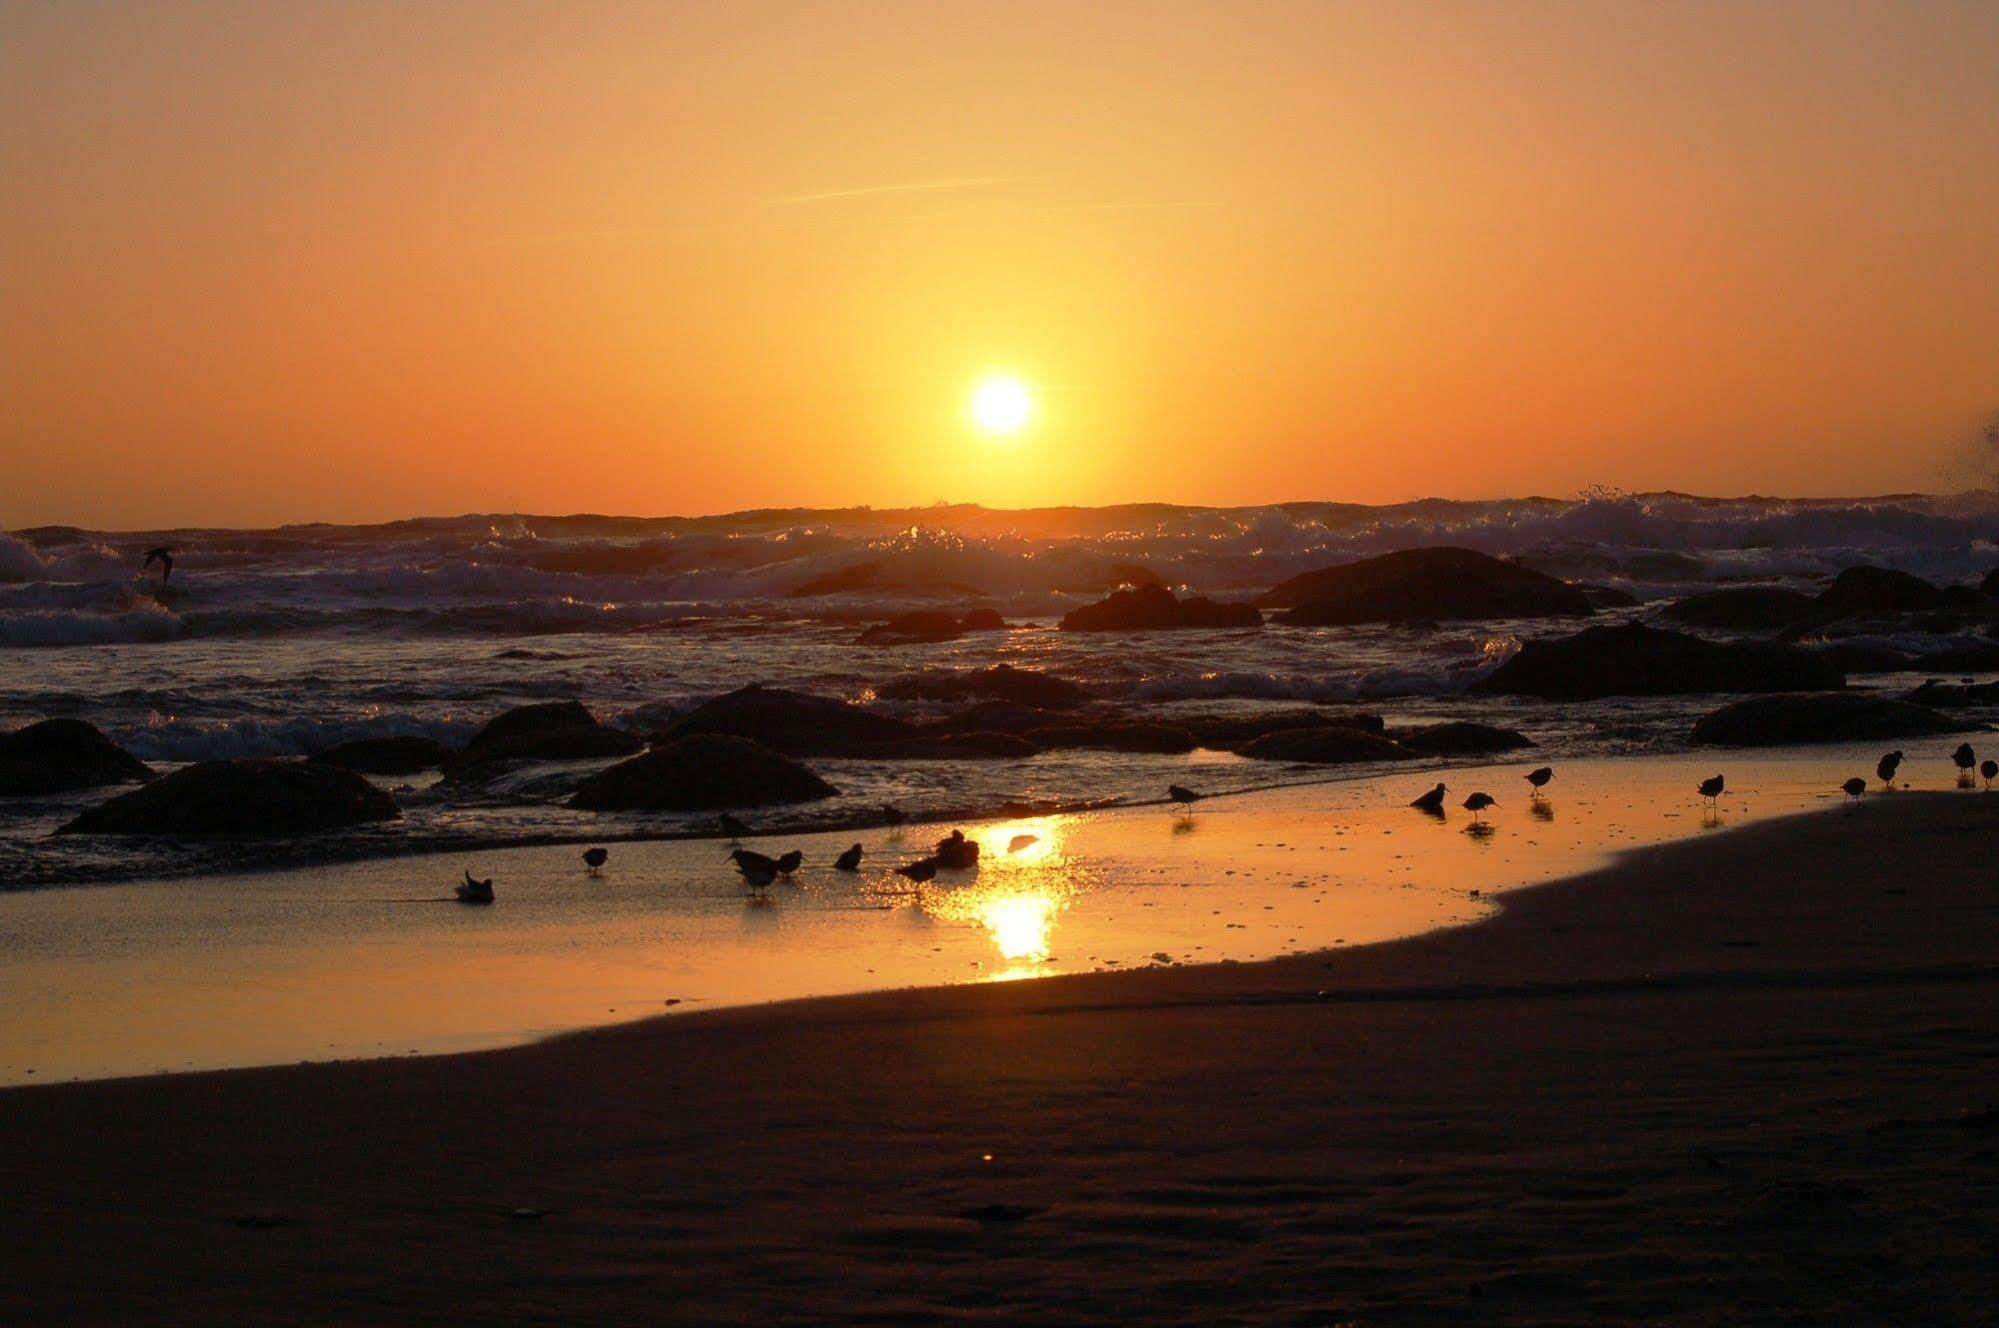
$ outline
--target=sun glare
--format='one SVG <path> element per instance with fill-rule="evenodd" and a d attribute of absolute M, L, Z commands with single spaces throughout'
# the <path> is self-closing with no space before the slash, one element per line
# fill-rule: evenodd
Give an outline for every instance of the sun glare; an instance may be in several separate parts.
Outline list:
<path fill-rule="evenodd" d="M 1008 375 L 992 375 L 981 380 L 974 389 L 969 406 L 970 416 L 981 430 L 992 436 L 1004 437 L 1018 434 L 1028 423 L 1033 413 L 1033 399 L 1029 388 L 1022 380 Z"/>

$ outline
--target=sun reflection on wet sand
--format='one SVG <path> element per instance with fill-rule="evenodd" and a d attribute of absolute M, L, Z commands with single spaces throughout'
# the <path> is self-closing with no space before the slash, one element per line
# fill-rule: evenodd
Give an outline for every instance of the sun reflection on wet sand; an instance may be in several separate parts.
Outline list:
<path fill-rule="evenodd" d="M 1051 958 L 1055 923 L 1081 888 L 1081 868 L 1070 863 L 1063 846 L 1078 817 L 1043 817 L 987 824 L 973 833 L 981 849 L 978 874 L 958 882 L 945 875 L 923 893 L 918 905 L 941 921 L 976 924 L 986 931 L 996 952 L 1013 966 L 989 975 L 992 981 L 1037 975 Z"/>

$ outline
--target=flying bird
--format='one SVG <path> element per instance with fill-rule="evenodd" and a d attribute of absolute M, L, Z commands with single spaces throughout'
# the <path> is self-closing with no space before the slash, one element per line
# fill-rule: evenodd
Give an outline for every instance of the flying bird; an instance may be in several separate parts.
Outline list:
<path fill-rule="evenodd" d="M 464 874 L 464 883 L 455 887 L 455 896 L 458 903 L 471 905 L 484 905 L 493 903 L 495 897 L 492 879 L 478 880 L 472 877 L 468 869 Z"/>
<path fill-rule="evenodd" d="M 939 865 L 935 857 L 916 860 L 895 868 L 896 873 L 905 877 L 918 884 L 929 882 L 936 876 Z"/>
<path fill-rule="evenodd" d="M 1414 808 L 1427 812 L 1441 812 L 1447 788 L 1445 784 L 1439 783 L 1426 793 L 1413 800 L 1409 805 Z"/>
<path fill-rule="evenodd" d="M 737 842 L 743 837 L 752 833 L 751 827 L 727 812 L 718 815 L 717 824 L 720 831 L 729 837 L 730 842 Z"/>
<path fill-rule="evenodd" d="M 601 870 L 608 859 L 608 850 L 601 847 L 593 847 L 586 850 L 582 856 L 590 875 L 596 876 L 601 874 Z"/>
<path fill-rule="evenodd" d="M 1527 773 L 1524 777 L 1531 785 L 1533 792 L 1532 796 L 1538 796 L 1540 792 L 1552 779 L 1554 775 L 1552 767 L 1543 766 Z"/>
<path fill-rule="evenodd" d="M 1497 805 L 1496 799 L 1483 792 L 1473 792 L 1466 799 L 1462 805 L 1464 809 L 1473 813 L 1475 820 L 1482 816 L 1483 811 L 1488 808 Z"/>
<path fill-rule="evenodd" d="M 162 566 L 162 583 L 169 581 L 174 560 L 174 550 L 167 546 L 159 546 L 145 552 L 141 571 L 157 562 Z"/>
<path fill-rule="evenodd" d="M 1845 781 L 1841 787 L 1846 795 L 1858 802 L 1866 792 L 1868 785 L 1864 778 L 1855 776 Z"/>
<path fill-rule="evenodd" d="M 1175 784 L 1170 784 L 1167 791 L 1169 799 L 1174 803 L 1184 805 L 1193 803 L 1201 799 L 1204 795 L 1188 788 Z"/>
<path fill-rule="evenodd" d="M 1877 775 L 1886 787 L 1891 787 L 1898 768 L 1904 757 L 1903 751 L 1895 750 L 1884 755 L 1877 766 Z"/>
<path fill-rule="evenodd" d="M 837 857 L 834 862 L 835 869 L 845 872 L 857 872 L 863 855 L 863 846 L 859 843 L 855 843 Z"/>
<path fill-rule="evenodd" d="M 1725 787 L 1725 780 L 1723 775 L 1718 774 L 1702 782 L 1698 788 L 1700 796 L 1713 802 L 1717 802 Z"/>
<path fill-rule="evenodd" d="M 1988 758 L 1980 765 L 1980 773 L 1984 780 L 1987 789 L 1990 789 L 1995 778 L 1999 778 L 1999 762 Z"/>
<path fill-rule="evenodd" d="M 791 850 L 778 857 L 775 864 L 779 874 L 789 877 L 801 865 L 803 858 L 802 850 Z"/>

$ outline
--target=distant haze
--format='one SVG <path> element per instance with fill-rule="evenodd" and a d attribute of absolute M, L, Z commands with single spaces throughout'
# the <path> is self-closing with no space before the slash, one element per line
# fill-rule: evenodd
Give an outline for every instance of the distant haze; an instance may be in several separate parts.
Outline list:
<path fill-rule="evenodd" d="M 1588 487 L 1856 495 L 1991 481 L 1983 431 L 1999 406 L 1999 11 L 1990 3 L 1161 4 L 1132 5 L 12 4 L 0 17 L 0 525 L 249 525 L 471 511 L 699 512 L 953 499 L 999 506 L 1572 494 Z M 974 383 L 1001 372 L 1033 388 L 1034 417 L 1015 439 L 982 436 L 965 410 Z"/>

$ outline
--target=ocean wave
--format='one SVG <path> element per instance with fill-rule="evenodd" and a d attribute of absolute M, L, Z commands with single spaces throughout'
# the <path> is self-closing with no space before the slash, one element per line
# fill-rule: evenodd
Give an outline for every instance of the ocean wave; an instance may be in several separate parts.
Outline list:
<path fill-rule="evenodd" d="M 174 763 L 237 758 L 288 757 L 309 754 L 344 742 L 362 739 L 409 736 L 428 737 L 452 746 L 461 745 L 479 728 L 478 720 L 391 713 L 335 718 L 299 714 L 285 717 L 186 718 L 155 711 L 142 724 L 111 727 L 109 737 L 143 760 Z"/>

